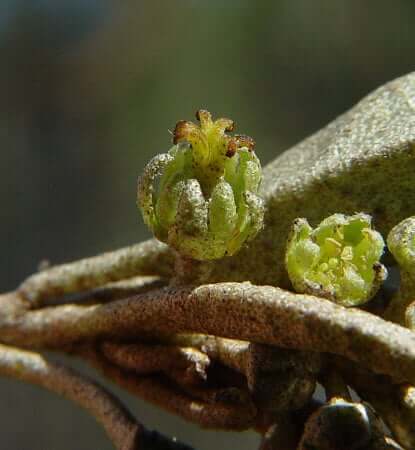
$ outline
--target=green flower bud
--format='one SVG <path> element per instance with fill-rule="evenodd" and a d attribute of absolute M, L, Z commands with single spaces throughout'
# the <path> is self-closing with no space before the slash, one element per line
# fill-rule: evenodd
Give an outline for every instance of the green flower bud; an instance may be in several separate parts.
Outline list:
<path fill-rule="evenodd" d="M 345 216 L 341 214 L 334 214 L 322 222 L 313 230 L 305 219 L 296 219 L 288 243 L 286 254 L 286 267 L 291 281 L 295 290 L 299 292 L 308 293 L 327 298 L 345 306 L 355 306 L 366 302 L 372 298 L 388 274 L 385 268 L 379 261 L 384 249 L 384 242 L 382 236 L 371 228 L 371 217 L 363 213 L 350 216 Z"/>
<path fill-rule="evenodd" d="M 260 163 L 254 152 L 254 141 L 247 136 L 237 135 L 231 136 L 227 133 L 233 130 L 233 122 L 228 119 L 218 119 L 214 122 L 209 112 L 201 110 L 196 114 L 201 126 L 185 121 L 178 122 L 173 133 L 173 146 L 168 153 L 156 156 L 146 167 L 138 185 L 138 204 L 141 209 L 144 220 L 158 239 L 168 244 L 184 256 L 199 260 L 209 260 L 235 254 L 245 242 L 251 240 L 262 227 L 263 222 L 264 208 L 262 199 L 257 195 L 262 176 Z"/>

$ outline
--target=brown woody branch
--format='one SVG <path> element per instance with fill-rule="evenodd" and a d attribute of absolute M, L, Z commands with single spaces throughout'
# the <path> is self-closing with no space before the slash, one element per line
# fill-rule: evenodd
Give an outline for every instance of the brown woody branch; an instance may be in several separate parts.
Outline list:
<path fill-rule="evenodd" d="M 320 298 L 296 294 L 276 288 L 264 286 L 260 287 L 245 283 L 221 283 L 193 288 L 188 287 L 166 288 L 106 304 L 89 306 L 69 305 L 26 312 L 18 316 L 0 315 L 0 337 L 3 342 L 21 346 L 57 348 L 99 338 L 134 338 L 151 335 L 157 338 L 174 333 L 191 332 L 203 333 L 296 349 L 338 354 L 354 361 L 376 372 L 390 375 L 397 381 L 415 382 L 415 333 L 358 309 L 347 309 Z"/>
<path fill-rule="evenodd" d="M 197 334 L 179 334 L 169 337 L 170 342 L 196 347 L 207 354 L 211 359 L 239 372 L 245 376 L 248 387 L 257 405 L 262 409 L 270 411 L 283 411 L 302 407 L 309 399 L 315 390 L 316 376 L 321 367 L 320 355 L 314 352 L 307 352 L 289 349 L 284 349 L 271 346 L 233 339 L 221 338 L 217 336 Z"/>
<path fill-rule="evenodd" d="M 126 370 L 131 370 L 140 375 L 147 375 L 161 373 L 176 381 L 181 384 L 190 385 L 196 385 L 201 383 L 206 380 L 207 376 L 206 372 L 210 362 L 209 357 L 205 354 L 192 347 L 185 347 L 131 343 L 105 342 L 100 346 L 101 353 L 112 363 Z"/>
<path fill-rule="evenodd" d="M 82 292 L 100 287 L 108 283 L 126 279 L 140 275 L 156 275 L 168 277 L 172 275 L 173 256 L 167 246 L 155 240 L 150 240 L 135 245 L 78 261 L 52 267 L 31 276 L 22 283 L 19 289 L 20 294 L 34 306 L 40 306 L 48 300 L 60 297 L 67 294 Z"/>
<path fill-rule="evenodd" d="M 88 348 L 81 353 L 92 365 L 117 384 L 135 395 L 155 404 L 172 413 L 180 416 L 186 420 L 197 424 L 205 428 L 211 428 L 231 430 L 243 430 L 253 427 L 257 419 L 257 410 L 249 398 L 237 396 L 230 398 L 212 397 L 208 399 L 200 400 L 198 394 L 190 395 L 165 377 L 161 376 L 140 376 L 131 371 L 127 371 L 111 363 L 98 351 Z"/>

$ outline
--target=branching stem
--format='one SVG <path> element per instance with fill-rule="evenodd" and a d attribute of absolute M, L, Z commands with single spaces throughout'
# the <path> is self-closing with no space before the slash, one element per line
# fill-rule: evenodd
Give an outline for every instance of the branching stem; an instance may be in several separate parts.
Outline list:
<path fill-rule="evenodd" d="M 357 362 L 374 371 L 390 375 L 397 381 L 415 382 L 415 335 L 405 328 L 385 321 L 364 311 L 347 309 L 320 298 L 292 293 L 273 287 L 260 287 L 245 283 L 222 283 L 194 288 L 186 287 L 172 287 L 105 304 L 88 306 L 68 305 L 28 312 L 17 317 L 3 316 L 0 311 L 0 337 L 3 342 L 15 345 L 42 348 L 58 348 L 78 342 L 103 338 L 136 338 L 145 335 L 162 336 L 174 333 L 191 332 L 203 333 L 296 349 L 338 354 Z"/>
<path fill-rule="evenodd" d="M 135 245 L 74 262 L 56 266 L 33 275 L 22 283 L 19 290 L 23 297 L 30 301 L 33 306 L 40 306 L 48 300 L 69 294 L 82 292 L 100 287 L 108 283 L 133 277 L 139 275 L 156 275 L 168 277 L 172 274 L 173 259 L 170 249 L 154 239 Z"/>

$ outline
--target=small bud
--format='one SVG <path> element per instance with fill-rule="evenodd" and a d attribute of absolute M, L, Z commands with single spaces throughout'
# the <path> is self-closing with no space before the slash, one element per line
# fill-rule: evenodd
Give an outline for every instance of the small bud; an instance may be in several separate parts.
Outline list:
<path fill-rule="evenodd" d="M 288 241 L 286 256 L 286 267 L 295 291 L 307 293 L 327 298 L 345 306 L 355 306 L 366 302 L 372 298 L 386 277 L 387 273 L 385 268 L 379 261 L 384 249 L 384 242 L 382 236 L 371 228 L 371 217 L 363 213 L 350 216 L 335 214 L 321 222 L 318 227 L 312 229 L 306 219 L 296 219 Z"/>
<path fill-rule="evenodd" d="M 199 110 L 196 116 L 200 122 L 200 126 L 188 121 L 178 121 L 173 134 L 173 146 L 168 153 L 156 156 L 146 167 L 138 185 L 138 204 L 141 209 L 145 222 L 151 229 L 157 238 L 173 247 L 184 256 L 199 260 L 209 260 L 235 254 L 245 242 L 251 240 L 262 227 L 264 211 L 263 200 L 257 195 L 261 179 L 261 165 L 254 152 L 254 141 L 247 136 L 238 135 L 232 136 L 226 134 L 235 127 L 231 120 L 222 118 L 213 121 L 210 112 Z"/>

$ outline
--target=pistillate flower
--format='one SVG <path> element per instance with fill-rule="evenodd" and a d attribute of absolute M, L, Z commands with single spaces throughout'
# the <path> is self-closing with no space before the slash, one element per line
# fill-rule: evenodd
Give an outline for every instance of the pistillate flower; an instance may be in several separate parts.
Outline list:
<path fill-rule="evenodd" d="M 294 223 L 292 231 L 288 241 L 286 256 L 286 265 L 289 276 L 294 287 L 298 291 L 317 295 L 327 298 L 345 306 L 353 306 L 367 302 L 376 292 L 386 277 L 387 273 L 385 268 L 379 261 L 384 249 L 384 242 L 382 236 L 371 228 L 371 217 L 363 213 L 350 216 L 335 214 L 327 218 L 313 230 L 305 219 L 297 219 Z"/>
<path fill-rule="evenodd" d="M 235 254 L 245 242 L 253 238 L 262 227 L 264 209 L 262 200 L 257 194 L 261 179 L 261 168 L 260 163 L 254 152 L 254 142 L 250 137 L 239 135 L 231 136 L 227 133 L 234 129 L 233 121 L 223 118 L 213 121 L 210 112 L 201 109 L 196 115 L 200 125 L 185 121 L 178 121 L 173 134 L 173 146 L 168 153 L 156 156 L 146 167 L 138 185 L 138 203 L 142 211 L 145 223 L 149 226 L 158 239 L 168 244 L 184 256 L 199 260 L 209 260 Z"/>

